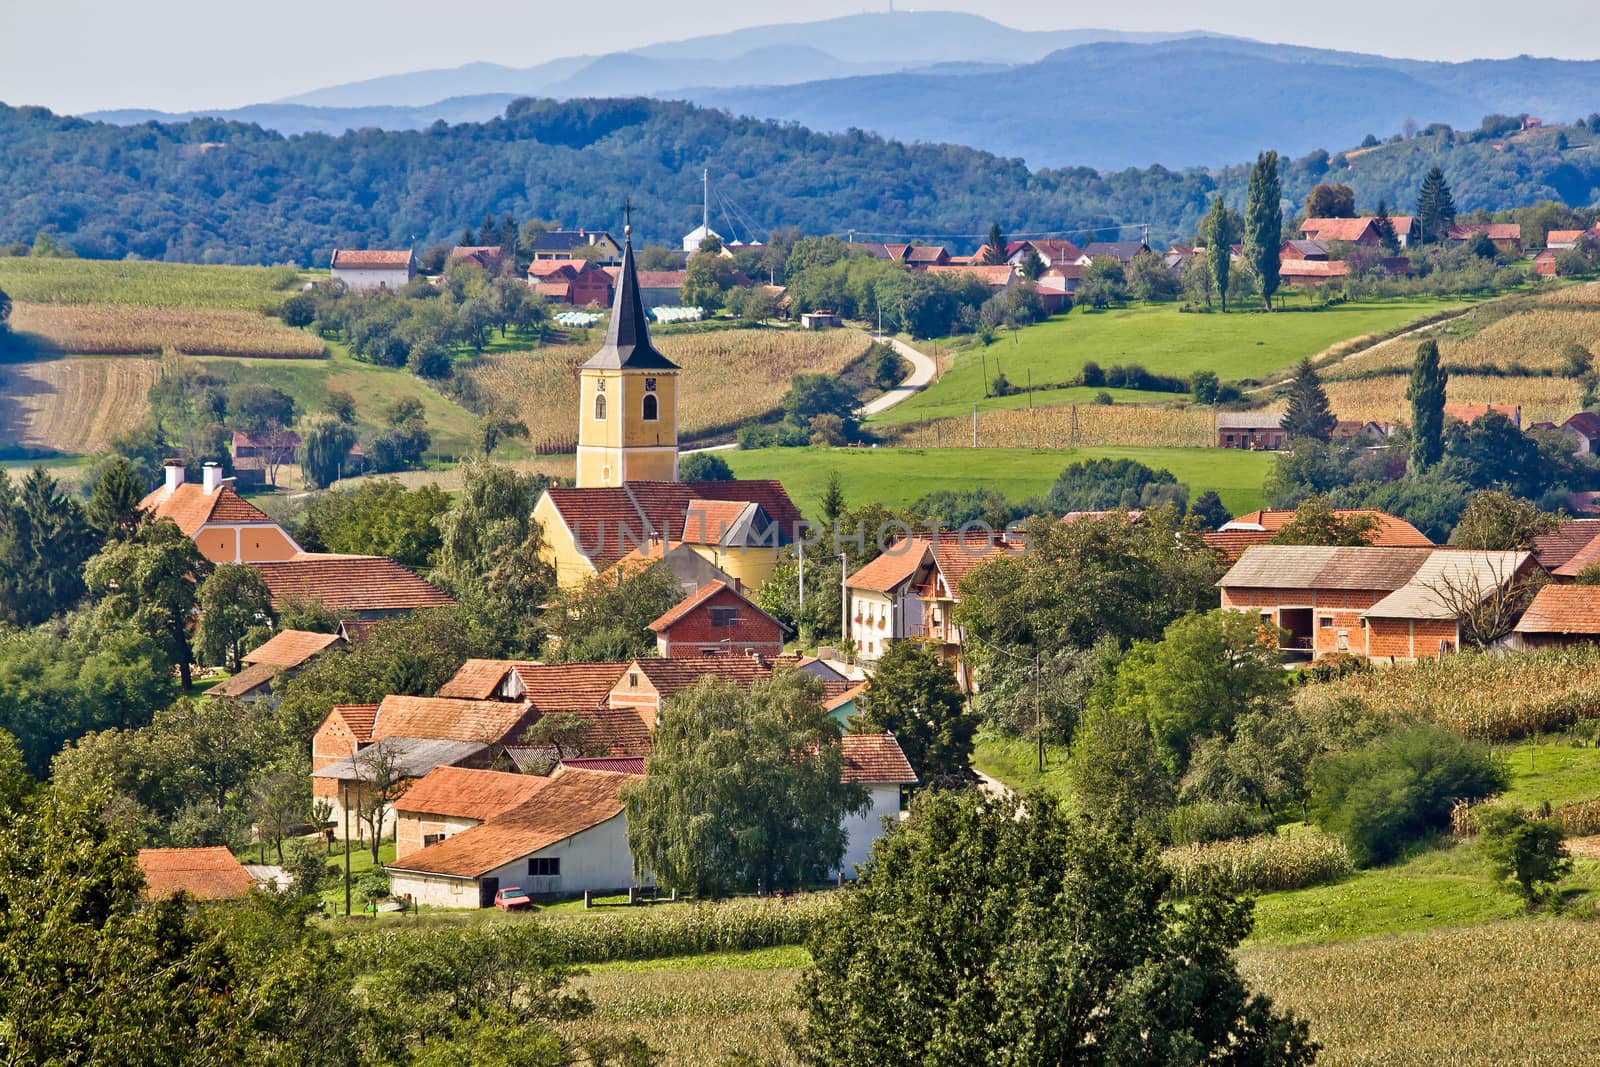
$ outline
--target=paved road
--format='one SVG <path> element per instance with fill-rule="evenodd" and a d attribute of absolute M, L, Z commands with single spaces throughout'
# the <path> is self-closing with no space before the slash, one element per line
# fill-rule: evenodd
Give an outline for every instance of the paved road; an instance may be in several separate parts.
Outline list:
<path fill-rule="evenodd" d="M 912 365 L 912 373 L 892 389 L 862 407 L 864 415 L 869 417 L 883 412 L 903 402 L 932 382 L 936 372 L 936 366 L 933 360 L 914 348 L 894 338 L 878 337 L 873 340 L 891 345 L 898 355 Z"/>
<path fill-rule="evenodd" d="M 875 337 L 875 341 L 891 345 L 897 353 L 912 366 L 912 372 L 895 387 L 863 406 L 862 410 L 864 417 L 869 417 L 886 411 L 901 403 L 930 384 L 936 373 L 936 365 L 932 359 L 914 348 L 896 339 L 887 337 Z M 700 448 L 683 450 L 683 455 L 738 449 L 736 441 L 722 444 Z"/>

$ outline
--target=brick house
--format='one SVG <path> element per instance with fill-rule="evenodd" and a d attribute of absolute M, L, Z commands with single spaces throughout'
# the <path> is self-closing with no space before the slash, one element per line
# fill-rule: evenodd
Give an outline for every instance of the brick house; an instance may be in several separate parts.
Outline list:
<path fill-rule="evenodd" d="M 688 597 L 648 625 L 657 636 L 657 655 L 665 659 L 724 654 L 758 655 L 776 657 L 782 653 L 787 627 L 762 609 L 732 585 L 715 580 Z"/>
<path fill-rule="evenodd" d="M 543 777 L 512 772 L 444 766 L 435 768 L 413 784 L 395 804 L 397 823 L 397 860 L 488 820 L 529 800 L 545 784 Z"/>
<path fill-rule="evenodd" d="M 605 269 L 583 260 L 560 260 L 536 259 L 528 268 L 528 283 L 531 289 L 551 302 L 569 304 L 575 307 L 602 306 L 609 304 L 613 293 L 613 278 Z"/>
<path fill-rule="evenodd" d="M 1458 609 L 1475 595 L 1485 601 L 1499 589 L 1537 569 L 1530 553 L 1461 551 L 1448 549 L 1260 545 L 1248 548 L 1219 582 L 1222 609 L 1252 613 L 1280 631 L 1280 650 L 1293 657 L 1316 659 L 1336 652 L 1391 662 L 1430 658 L 1458 648 L 1461 639 Z M 1452 587 L 1461 592 L 1453 605 L 1445 590 Z"/>
<path fill-rule="evenodd" d="M 1229 562 L 1236 561 L 1246 548 L 1270 543 L 1298 515 L 1295 509 L 1260 509 L 1237 517 L 1202 535 L 1204 542 Z M 1333 509 L 1333 514 L 1341 518 L 1362 517 L 1371 519 L 1375 524 L 1370 532 L 1368 544 L 1377 547 L 1429 548 L 1434 546 L 1427 536 L 1404 519 L 1376 509 Z"/>
<path fill-rule="evenodd" d="M 1328 218 L 1314 217 L 1308 218 L 1300 225 L 1303 239 L 1322 242 L 1340 242 L 1375 248 L 1383 243 L 1376 226 L 1376 216 L 1363 216 L 1352 218 Z M 1390 218 L 1399 246 L 1405 248 L 1416 238 L 1417 227 L 1415 217 L 1399 215 Z"/>
<path fill-rule="evenodd" d="M 1241 412 L 1220 412 L 1216 417 L 1218 440 L 1218 447 L 1251 450 L 1280 450 L 1287 442 L 1288 436 L 1282 425 L 1285 415 L 1282 411 L 1245 411 Z"/>

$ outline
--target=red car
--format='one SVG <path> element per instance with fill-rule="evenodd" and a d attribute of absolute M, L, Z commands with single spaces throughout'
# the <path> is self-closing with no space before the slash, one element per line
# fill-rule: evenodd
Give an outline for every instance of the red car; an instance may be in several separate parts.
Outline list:
<path fill-rule="evenodd" d="M 532 903 L 531 898 L 525 890 L 519 887 L 506 887 L 497 891 L 494 898 L 494 906 L 506 911 L 531 907 Z"/>

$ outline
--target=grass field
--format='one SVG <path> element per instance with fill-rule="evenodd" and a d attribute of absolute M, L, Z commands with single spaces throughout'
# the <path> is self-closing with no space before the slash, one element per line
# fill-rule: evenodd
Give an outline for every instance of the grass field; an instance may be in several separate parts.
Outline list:
<path fill-rule="evenodd" d="M 53 304 L 114 304 L 128 306 L 230 308 L 262 311 L 275 308 L 302 282 L 302 271 L 288 267 L 209 266 L 142 261 L 117 261 L 20 257 L 0 257 L 0 286 L 14 301 Z"/>
<path fill-rule="evenodd" d="M 794 376 L 804 373 L 840 374 L 866 351 L 870 340 L 859 330 L 836 330 L 817 333 L 769 328 L 666 334 L 654 339 L 658 349 L 682 367 L 678 405 L 680 439 L 690 441 L 715 433 L 726 432 L 777 409 Z M 567 345 L 530 352 L 488 354 L 471 373 L 483 393 L 502 407 L 517 412 L 529 425 L 534 442 L 549 451 L 569 449 L 577 431 L 577 368 L 598 346 L 598 340 L 588 345 Z"/>
<path fill-rule="evenodd" d="M 1039 789 L 1065 797 L 1073 795 L 1067 761 L 1069 753 L 1064 746 L 1046 745 L 1044 773 L 1038 771 L 1038 749 L 1035 741 L 982 733 L 975 743 L 972 762 L 976 768 L 1015 790 L 1024 791 Z"/>
<path fill-rule="evenodd" d="M 831 472 L 837 471 L 849 506 L 872 501 L 902 507 L 935 490 L 966 490 L 981 486 L 1018 500 L 1045 492 L 1069 463 L 1098 458 L 1129 458 L 1159 469 L 1164 468 L 1189 485 L 1192 497 L 1213 488 L 1235 515 L 1262 506 L 1261 487 L 1274 461 L 1271 454 L 1212 448 L 1090 448 L 1047 450 L 1002 449 L 809 448 L 722 452 L 738 478 L 779 478 L 802 511 L 815 511 Z"/>
<path fill-rule="evenodd" d="M 1536 807 L 1546 802 L 1557 808 L 1567 804 L 1600 799 L 1600 748 L 1569 745 L 1533 743 L 1500 748 L 1496 751 L 1504 758 L 1511 775 L 1511 785 L 1501 794 L 1504 801 L 1527 807 Z"/>
<path fill-rule="evenodd" d="M 967 414 L 976 400 L 982 408 L 1019 406 L 1015 397 L 983 399 L 985 373 L 992 381 L 998 367 L 1016 385 L 1025 385 L 1031 372 L 1033 386 L 1073 381 L 1088 360 L 1103 366 L 1139 364 L 1152 373 L 1182 376 L 1209 368 L 1225 380 L 1255 379 L 1284 369 L 1339 342 L 1391 331 L 1407 323 L 1467 306 L 1465 301 L 1407 298 L 1347 304 L 1319 310 L 1280 313 L 1184 314 L 1173 304 L 1141 306 L 1102 312 L 1075 311 L 1003 337 L 992 346 L 958 349 L 942 377 L 928 389 L 879 418 L 885 424 Z M 1053 392 L 1037 396 L 1035 401 L 1060 398 Z"/>

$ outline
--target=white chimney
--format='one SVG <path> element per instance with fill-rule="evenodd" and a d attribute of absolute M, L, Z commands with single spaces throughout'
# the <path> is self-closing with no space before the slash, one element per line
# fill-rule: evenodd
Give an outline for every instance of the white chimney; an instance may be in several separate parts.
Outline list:
<path fill-rule="evenodd" d="M 215 462 L 206 462 L 203 467 L 203 490 L 205 494 L 209 495 L 217 491 L 223 480 L 221 469 Z"/>
<path fill-rule="evenodd" d="M 184 483 L 186 474 L 185 466 L 181 460 L 169 460 L 164 463 L 165 488 L 168 494 Z"/>

